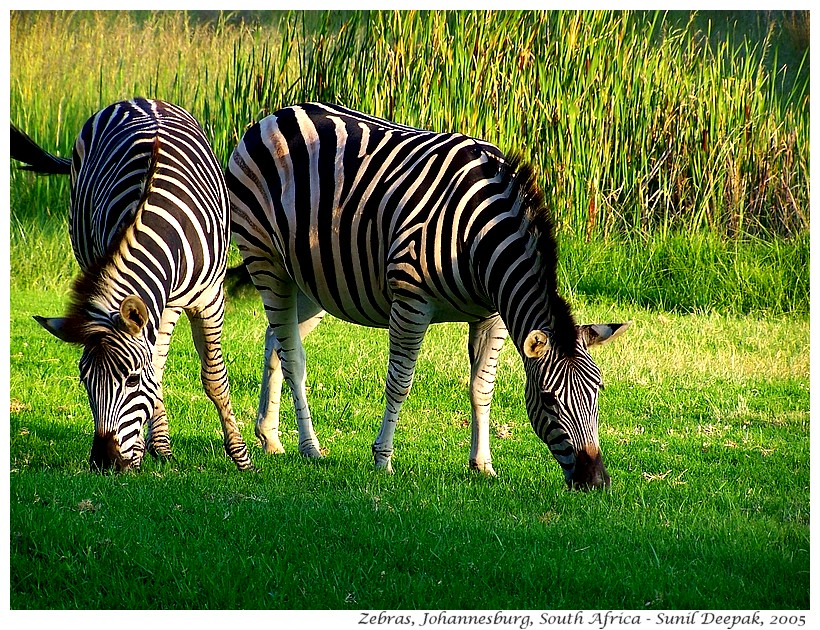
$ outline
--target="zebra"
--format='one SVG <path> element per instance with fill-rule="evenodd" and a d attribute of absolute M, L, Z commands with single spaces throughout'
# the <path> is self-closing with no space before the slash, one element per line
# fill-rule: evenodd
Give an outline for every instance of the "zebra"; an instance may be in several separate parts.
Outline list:
<path fill-rule="evenodd" d="M 84 346 L 79 365 L 80 377 L 87 391 L 95 427 L 89 463 L 92 470 L 140 468 L 145 450 L 166 459 L 172 456 L 161 382 L 172 332 L 183 309 L 190 320 L 193 340 L 201 362 L 201 380 L 205 391 L 218 410 L 223 430 L 225 450 L 241 471 L 253 467 L 232 411 L 227 373 L 221 350 L 221 331 L 224 313 L 224 279 L 230 235 L 228 195 L 222 170 L 198 122 L 185 109 L 163 101 L 137 98 L 108 106 L 88 118 L 76 140 L 71 160 L 44 152 L 29 136 L 11 126 L 11 156 L 35 172 L 71 175 L 69 230 L 72 247 L 81 271 L 73 284 L 65 317 L 33 316 L 38 323 L 59 340 Z M 147 440 L 141 435 L 147 423 Z"/>
<path fill-rule="evenodd" d="M 233 235 L 251 279 L 261 295 L 269 324 L 265 336 L 265 360 L 255 432 L 266 453 L 284 452 L 279 436 L 280 393 L 283 377 L 291 389 L 298 426 L 300 454 L 313 458 L 321 455 L 306 397 L 305 355 L 301 339 L 318 325 L 325 312 L 355 324 L 389 329 L 389 343 L 384 416 L 372 448 L 375 466 L 392 472 L 393 439 L 400 408 L 410 391 L 417 357 L 426 329 L 435 322 L 460 321 L 469 322 L 471 428 L 470 467 L 495 477 L 489 442 L 489 413 L 500 350 L 508 334 L 521 355 L 526 376 L 525 401 L 531 426 L 561 465 L 569 488 L 609 487 L 611 479 L 603 463 L 598 438 L 598 392 L 604 383 L 587 349 L 612 341 L 632 323 L 576 326 L 568 304 L 557 292 L 557 251 L 552 221 L 530 166 L 485 141 L 457 133 L 436 133 L 398 124 L 336 105 L 308 103 L 281 109 L 249 127 L 230 158 L 226 175 L 231 202 Z"/>

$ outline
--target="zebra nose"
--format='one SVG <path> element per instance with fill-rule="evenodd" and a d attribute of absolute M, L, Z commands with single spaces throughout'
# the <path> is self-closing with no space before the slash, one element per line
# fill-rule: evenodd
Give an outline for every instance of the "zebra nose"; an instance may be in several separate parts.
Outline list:
<path fill-rule="evenodd" d="M 101 435 L 95 433 L 92 446 L 89 462 L 90 468 L 92 472 L 104 472 L 115 468 L 119 470 L 126 469 L 128 465 L 123 459 L 120 452 L 119 444 L 114 433 L 109 433 Z"/>
<path fill-rule="evenodd" d="M 600 451 L 596 446 L 587 446 L 579 451 L 576 455 L 575 467 L 567 480 L 568 485 L 572 489 L 587 490 L 601 488 L 608 488 L 611 484 L 611 479 L 603 463 Z"/>

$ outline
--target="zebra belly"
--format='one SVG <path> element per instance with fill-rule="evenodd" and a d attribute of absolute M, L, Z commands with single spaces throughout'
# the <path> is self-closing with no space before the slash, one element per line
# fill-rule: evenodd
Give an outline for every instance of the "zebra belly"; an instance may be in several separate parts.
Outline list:
<path fill-rule="evenodd" d="M 332 316 L 347 322 L 370 327 L 387 328 L 389 324 L 390 312 L 394 302 L 403 303 L 429 323 L 458 322 L 475 322 L 490 317 L 495 313 L 494 309 L 475 303 L 462 303 L 438 294 L 432 286 L 416 277 L 414 281 L 409 281 L 403 277 L 399 267 L 391 265 L 385 272 L 380 272 L 360 257 L 351 257 L 355 263 L 353 272 L 338 265 L 322 267 L 310 264 L 305 259 L 294 265 L 292 259 L 286 266 L 288 274 L 295 282 L 301 292 Z"/>
<path fill-rule="evenodd" d="M 297 270 L 291 269 L 291 277 L 295 278 L 300 291 L 306 295 L 324 310 L 339 319 L 355 324 L 377 328 L 387 328 L 390 315 L 390 299 L 380 288 L 384 283 L 375 283 L 370 285 L 372 290 L 366 291 L 347 291 L 349 285 L 366 281 L 365 278 L 352 279 L 339 269 L 306 269 L 301 267 Z M 308 276 L 313 281 L 307 281 Z"/>
<path fill-rule="evenodd" d="M 469 312 L 465 309 L 456 309 L 450 304 L 439 300 L 431 296 L 416 295 L 413 301 L 414 309 L 424 313 L 425 317 L 430 324 L 450 322 L 465 322 L 469 323 L 483 320 L 495 314 L 494 311 L 475 307 Z M 300 286 L 300 290 L 325 311 L 336 318 L 351 323 L 364 326 L 378 328 L 387 328 L 389 324 L 389 306 L 387 316 L 369 314 L 350 309 L 342 310 L 333 302 L 323 302 L 319 295 L 311 292 L 306 287 Z"/>

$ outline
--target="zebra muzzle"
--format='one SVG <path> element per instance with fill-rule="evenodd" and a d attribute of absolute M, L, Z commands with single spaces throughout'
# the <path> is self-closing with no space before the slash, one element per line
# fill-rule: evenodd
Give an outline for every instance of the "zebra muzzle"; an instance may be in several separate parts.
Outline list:
<path fill-rule="evenodd" d="M 89 463 L 91 471 L 96 472 L 103 472 L 113 470 L 122 471 L 131 467 L 132 462 L 124 458 L 121 453 L 119 444 L 115 434 L 113 432 L 101 435 L 96 433 L 93 440 Z"/>
<path fill-rule="evenodd" d="M 587 446 L 576 453 L 576 463 L 566 480 L 570 489 L 587 490 L 610 487 L 611 479 L 604 465 L 600 451 L 596 446 Z"/>

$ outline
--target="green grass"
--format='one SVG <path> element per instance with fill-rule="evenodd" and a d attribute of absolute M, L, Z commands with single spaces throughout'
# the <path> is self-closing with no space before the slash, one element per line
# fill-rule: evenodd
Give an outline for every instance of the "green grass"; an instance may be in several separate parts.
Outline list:
<path fill-rule="evenodd" d="M 493 413 L 492 444 L 498 478 L 490 481 L 468 471 L 469 415 L 465 326 L 436 325 L 426 339 L 413 392 L 404 408 L 396 439 L 395 476 L 377 474 L 369 452 L 381 417 L 386 333 L 328 320 L 308 339 L 309 395 L 320 441 L 330 450 L 324 461 L 310 462 L 297 455 L 292 406 L 283 405 L 284 456 L 266 457 L 254 446 L 255 472 L 240 475 L 223 452 L 216 413 L 197 385 L 197 359 L 184 320 L 178 325 L 165 380 L 176 462 L 162 463 L 147 458 L 141 473 L 99 476 L 86 471 L 92 424 L 76 368 L 79 351 L 50 338 L 29 315 L 61 312 L 62 299 L 53 292 L 17 289 L 11 291 L 10 536 L 11 608 L 255 608 L 408 609 L 425 608 L 584 609 L 809 608 L 809 322 L 802 318 L 671 314 L 634 307 L 577 304 L 579 320 L 635 319 L 635 327 L 615 345 L 595 353 L 607 385 L 601 397 L 601 441 L 613 484 L 611 492 L 567 493 L 558 465 L 529 428 L 522 400 L 523 374 L 517 354 L 508 346 L 502 355 Z M 255 298 L 232 300 L 224 333 L 235 406 L 246 439 L 252 443 L 265 318 Z"/>
<path fill-rule="evenodd" d="M 52 339 L 30 316 L 61 314 L 75 269 L 66 229 L 68 181 L 11 170 L 9 242 L 10 606 L 14 609 L 136 608 L 509 609 L 807 609 L 809 605 L 809 359 L 808 110 L 807 13 L 748 12 L 741 21 L 756 24 L 751 37 L 726 13 L 478 13 L 450 12 L 242 14 L 251 21 L 220 14 L 12 12 L 10 117 L 47 148 L 65 156 L 90 113 L 118 99 L 142 95 L 175 101 L 196 114 L 224 162 L 247 124 L 281 105 L 320 97 L 410 124 L 484 137 L 533 161 L 557 219 L 561 256 L 559 281 L 581 321 L 636 320 L 619 342 L 596 353 L 607 385 L 600 398 L 601 442 L 614 488 L 591 494 L 566 492 L 559 467 L 528 425 L 523 403 L 523 370 L 511 345 L 501 355 L 491 431 L 496 480 L 469 472 L 466 327 L 450 323 L 430 329 L 396 434 L 395 476 L 376 474 L 369 454 L 382 412 L 387 334 L 329 319 L 308 339 L 309 397 L 326 458 L 316 463 L 297 456 L 293 409 L 283 404 L 284 456 L 268 457 L 252 446 L 256 471 L 240 475 L 222 450 L 218 416 L 198 385 L 198 362 L 183 317 L 173 342 L 164 384 L 176 461 L 146 460 L 141 473 L 103 476 L 87 472 L 93 422 L 77 372 L 79 350 Z M 236 412 L 245 438 L 252 445 L 265 319 L 253 294 L 229 301 L 224 340 Z"/>
<path fill-rule="evenodd" d="M 615 239 L 605 244 L 573 238 L 561 239 L 560 284 L 570 294 L 598 300 L 633 303 L 651 308 L 685 312 L 757 313 L 761 314 L 808 313 L 810 302 L 809 269 L 809 236 L 807 232 L 793 239 L 760 239 L 726 240 L 709 233 L 654 235 L 644 239 Z"/>
<path fill-rule="evenodd" d="M 444 132 L 458 131 L 493 141 L 506 151 L 519 152 L 536 167 L 559 226 L 568 232 L 598 239 L 707 230 L 719 236 L 773 235 L 792 237 L 809 229 L 809 82 L 807 13 L 748 12 L 741 23 L 755 22 L 755 28 L 744 27 L 721 14 L 610 11 L 490 12 L 380 12 L 254 14 L 247 22 L 222 14 L 211 20 L 180 12 L 14 12 L 10 23 L 10 110 L 12 120 L 47 148 L 67 155 L 86 117 L 114 101 L 139 95 L 167 99 L 189 109 L 201 122 L 224 164 L 247 125 L 279 107 L 313 99 L 332 101 L 407 124 Z M 49 207 L 48 198 L 15 209 L 22 216 Z"/>

